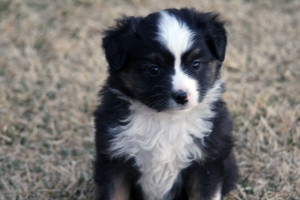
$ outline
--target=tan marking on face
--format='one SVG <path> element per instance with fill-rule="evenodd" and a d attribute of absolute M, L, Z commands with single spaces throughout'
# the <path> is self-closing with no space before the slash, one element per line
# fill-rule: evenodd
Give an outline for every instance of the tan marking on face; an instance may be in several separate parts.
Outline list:
<path fill-rule="evenodd" d="M 218 66 L 222 64 L 219 61 L 215 60 L 212 61 L 210 61 L 209 64 L 209 70 L 210 68 L 209 74 L 210 82 L 210 86 L 212 86 L 217 78 L 218 78 L 217 75 Z"/>
<path fill-rule="evenodd" d="M 187 60 L 192 61 L 193 61 L 193 58 L 197 57 L 198 54 L 199 56 L 200 50 L 199 48 L 197 48 L 193 49 L 189 54 L 188 53 Z"/>

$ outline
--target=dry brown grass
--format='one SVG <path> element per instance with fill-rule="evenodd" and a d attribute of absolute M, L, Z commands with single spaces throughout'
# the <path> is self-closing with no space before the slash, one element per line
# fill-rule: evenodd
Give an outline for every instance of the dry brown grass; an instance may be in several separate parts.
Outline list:
<path fill-rule="evenodd" d="M 227 82 L 227 92 L 224 96 L 234 117 L 235 123 L 236 153 L 241 172 L 241 177 L 237 190 L 226 199 L 286 199 L 293 200 L 300 199 L 300 28 L 300 0 L 281 0 L 267 1 L 233 0 L 229 1 L 213 0 L 164 1 L 158 0 L 128 0 L 124 1 L 68 0 L 43 1 L 35 0 L 0 0 L 0 199 L 91 199 L 93 186 L 92 175 L 92 161 L 94 156 L 92 112 L 97 102 L 96 94 L 106 75 L 106 63 L 100 48 L 101 30 L 108 25 L 112 25 L 114 19 L 122 14 L 133 15 L 142 15 L 168 7 L 194 7 L 203 11 L 219 11 L 227 22 L 229 41 L 228 51 L 222 76 Z"/>

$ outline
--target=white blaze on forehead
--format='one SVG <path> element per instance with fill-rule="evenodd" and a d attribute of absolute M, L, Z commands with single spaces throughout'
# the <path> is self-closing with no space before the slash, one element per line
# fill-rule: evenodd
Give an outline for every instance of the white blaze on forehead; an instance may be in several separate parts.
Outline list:
<path fill-rule="evenodd" d="M 165 11 L 160 12 L 160 17 L 158 27 L 158 41 L 160 42 L 171 51 L 174 55 L 176 59 L 180 61 L 180 58 L 183 52 L 184 52 L 189 48 L 191 47 L 193 38 L 193 33 L 187 26 L 184 22 L 180 21 L 174 16 L 170 14 Z"/>
<path fill-rule="evenodd" d="M 187 107 L 192 107 L 196 105 L 198 101 L 198 88 L 197 81 L 189 76 L 182 70 L 181 65 L 181 57 L 183 53 L 184 53 L 192 46 L 194 34 L 183 21 L 181 21 L 171 14 L 165 11 L 160 12 L 160 17 L 158 25 L 158 36 L 157 40 L 163 45 L 174 55 L 175 59 L 174 65 L 175 73 L 172 79 L 173 91 L 182 90 L 188 93 L 188 97 L 189 101 Z"/>

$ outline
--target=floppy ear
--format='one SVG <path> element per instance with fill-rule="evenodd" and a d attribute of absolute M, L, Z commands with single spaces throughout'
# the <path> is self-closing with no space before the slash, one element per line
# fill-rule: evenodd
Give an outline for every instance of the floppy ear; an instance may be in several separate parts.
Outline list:
<path fill-rule="evenodd" d="M 102 41 L 102 46 L 104 49 L 106 58 L 109 64 L 111 70 L 118 70 L 122 68 L 126 60 L 127 54 L 129 50 L 133 40 L 138 36 L 137 31 L 139 24 L 141 18 L 131 17 L 123 17 L 122 19 L 118 19 L 116 20 L 116 24 L 115 26 L 108 29 L 108 30 L 104 31 L 104 37 Z"/>
<path fill-rule="evenodd" d="M 196 19 L 197 27 L 201 29 L 204 31 L 206 43 L 215 57 L 215 58 L 221 62 L 223 62 L 224 61 L 226 49 L 227 41 L 226 31 L 224 27 L 224 23 L 218 20 L 218 15 L 213 13 L 200 13 L 196 14 Z"/>

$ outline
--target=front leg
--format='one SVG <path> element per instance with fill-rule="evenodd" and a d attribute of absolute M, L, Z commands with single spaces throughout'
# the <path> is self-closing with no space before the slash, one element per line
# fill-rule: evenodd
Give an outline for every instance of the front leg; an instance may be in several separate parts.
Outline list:
<path fill-rule="evenodd" d="M 187 194 L 189 198 L 189 200 L 221 200 L 222 198 L 222 181 L 223 183 L 222 167 L 217 164 L 207 164 L 201 167 L 198 163 L 194 163 L 184 171 L 183 176 L 184 176 L 185 188 Z"/>
<path fill-rule="evenodd" d="M 95 195 L 95 199 L 98 200 L 129 200 L 130 193 L 130 189 L 129 185 L 124 178 L 120 176 L 120 177 L 117 178 L 113 180 L 109 183 L 105 184 L 96 184 Z"/>
<path fill-rule="evenodd" d="M 126 175 L 126 169 L 119 164 L 115 164 L 103 163 L 98 162 L 95 166 L 95 181 L 96 185 L 95 192 L 95 200 L 130 200 L 130 183 L 127 176 Z"/>

